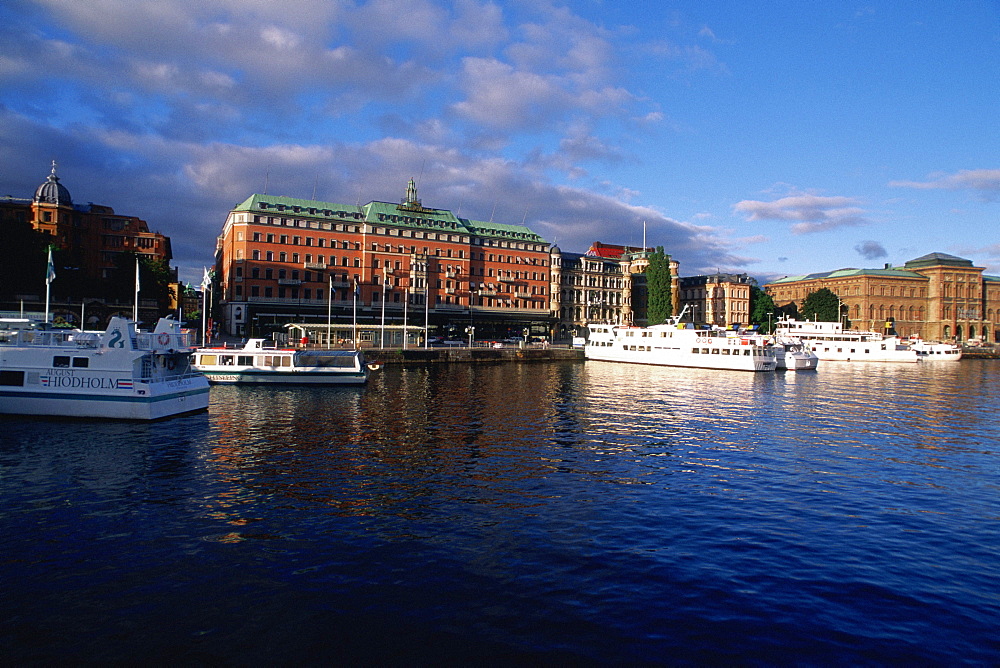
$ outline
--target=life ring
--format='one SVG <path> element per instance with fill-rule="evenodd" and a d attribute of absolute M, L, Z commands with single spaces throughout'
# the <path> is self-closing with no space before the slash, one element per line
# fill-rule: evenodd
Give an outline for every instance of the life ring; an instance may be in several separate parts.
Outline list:
<path fill-rule="evenodd" d="M 176 364 L 173 358 L 167 358 L 166 364 L 166 368 L 169 370 L 173 370 L 175 368 Z"/>
<path fill-rule="evenodd" d="M 159 334 L 158 339 L 159 344 L 163 346 L 169 344 L 170 340 L 170 335 L 165 332 Z"/>

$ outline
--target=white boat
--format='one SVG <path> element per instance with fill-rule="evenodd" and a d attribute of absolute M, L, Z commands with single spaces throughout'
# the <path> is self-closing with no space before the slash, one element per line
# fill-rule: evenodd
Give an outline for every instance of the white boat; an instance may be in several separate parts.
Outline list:
<path fill-rule="evenodd" d="M 0 413 L 10 414 L 152 420 L 207 409 L 210 387 L 205 377 L 191 368 L 191 347 L 178 322 L 162 317 L 152 333 L 139 333 L 131 320 L 113 316 L 105 332 L 54 329 L 44 324 L 19 321 L 0 322 Z"/>
<path fill-rule="evenodd" d="M 206 375 L 211 383 L 251 384 L 305 384 L 328 385 L 360 385 L 367 382 L 370 368 L 375 367 L 366 363 L 363 353 L 357 350 L 272 348 L 265 347 L 265 339 L 249 339 L 242 348 L 201 348 L 196 351 L 194 367 Z"/>
<path fill-rule="evenodd" d="M 844 330 L 840 322 L 800 321 L 790 318 L 782 318 L 777 324 L 775 331 L 776 337 L 793 337 L 798 339 L 822 361 L 881 362 L 918 362 L 918 354 L 896 336 L 886 336 L 876 332 L 865 331 Z"/>
<path fill-rule="evenodd" d="M 803 370 L 816 370 L 819 362 L 819 357 L 807 346 L 800 340 L 793 337 L 776 337 L 772 345 L 778 370 L 798 371 Z"/>
<path fill-rule="evenodd" d="M 920 360 L 925 361 L 959 361 L 962 357 L 962 349 L 959 345 L 941 342 L 931 342 L 921 339 L 917 339 L 910 342 L 909 347 L 916 352 Z"/>
<path fill-rule="evenodd" d="M 695 329 L 693 324 L 680 323 L 684 311 L 664 324 L 645 327 L 620 326 L 607 324 L 589 324 L 589 336 L 585 346 L 585 359 L 594 360 L 683 367 L 753 371 L 775 371 L 776 361 L 772 347 L 765 344 L 755 336 L 741 336 L 739 332 L 719 329 Z"/>

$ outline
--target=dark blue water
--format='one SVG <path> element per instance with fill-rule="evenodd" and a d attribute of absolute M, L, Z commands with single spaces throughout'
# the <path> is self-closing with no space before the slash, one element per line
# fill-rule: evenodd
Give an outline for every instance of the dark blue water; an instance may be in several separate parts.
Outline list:
<path fill-rule="evenodd" d="M 958 364 L 878 365 L 827 364 L 817 373 L 757 374 L 649 368 L 598 363 L 387 368 L 365 389 L 282 389 L 213 388 L 210 412 L 149 425 L 0 418 L 0 657 L 4 664 L 129 663 L 184 665 L 340 664 L 914 664 L 1000 664 L 1000 455 L 1000 363 L 965 359 Z"/>

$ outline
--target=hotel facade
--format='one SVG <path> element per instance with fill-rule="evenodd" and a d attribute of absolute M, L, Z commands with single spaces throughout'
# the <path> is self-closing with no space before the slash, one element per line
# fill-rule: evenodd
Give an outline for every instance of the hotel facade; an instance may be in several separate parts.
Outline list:
<path fill-rule="evenodd" d="M 400 203 L 375 201 L 359 206 L 254 194 L 230 211 L 216 247 L 216 316 L 225 332 L 234 336 L 266 336 L 291 322 L 357 322 L 363 325 L 426 327 L 432 332 L 464 337 L 469 327 L 478 330 L 477 338 L 519 335 L 550 336 L 553 329 L 552 277 L 549 243 L 525 226 L 461 219 L 450 211 L 423 207 L 412 178 Z"/>

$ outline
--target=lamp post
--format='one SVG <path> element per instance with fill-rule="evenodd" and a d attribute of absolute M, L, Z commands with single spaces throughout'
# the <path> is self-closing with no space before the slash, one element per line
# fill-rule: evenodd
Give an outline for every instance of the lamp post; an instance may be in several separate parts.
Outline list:
<path fill-rule="evenodd" d="M 474 312 L 473 310 L 477 293 L 477 290 L 470 287 L 469 306 L 470 325 L 467 331 L 469 332 L 469 348 L 473 347 L 475 326 L 474 328 Z"/>
<path fill-rule="evenodd" d="M 388 295 L 388 278 L 386 275 L 383 279 L 383 289 L 381 297 L 382 299 L 381 320 L 380 348 L 385 348 L 385 306 Z"/>

